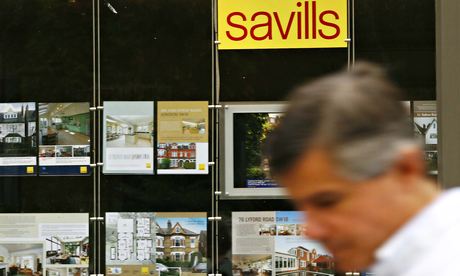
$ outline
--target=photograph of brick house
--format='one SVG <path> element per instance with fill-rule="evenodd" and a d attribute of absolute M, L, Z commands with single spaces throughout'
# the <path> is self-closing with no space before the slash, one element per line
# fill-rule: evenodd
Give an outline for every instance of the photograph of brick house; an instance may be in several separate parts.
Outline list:
<path fill-rule="evenodd" d="M 206 252 L 207 244 L 207 218 L 203 213 L 203 216 L 173 217 L 158 216 L 155 220 L 156 226 L 156 262 L 172 269 L 176 269 L 180 268 L 182 276 L 192 273 L 207 273 L 207 256 Z"/>
<path fill-rule="evenodd" d="M 196 143 L 159 143 L 157 150 L 158 157 L 157 157 L 159 169 L 196 169 Z"/>
<path fill-rule="evenodd" d="M 35 103 L 4 103 L 0 105 L 0 157 L 32 156 L 36 155 L 36 112 Z"/>
<path fill-rule="evenodd" d="M 295 255 L 298 260 L 298 269 L 301 270 L 307 270 L 308 265 L 312 262 L 313 259 L 316 259 L 317 256 L 316 249 L 309 250 L 301 246 L 299 246 L 295 248 L 291 248 L 288 252 L 293 255 Z"/>

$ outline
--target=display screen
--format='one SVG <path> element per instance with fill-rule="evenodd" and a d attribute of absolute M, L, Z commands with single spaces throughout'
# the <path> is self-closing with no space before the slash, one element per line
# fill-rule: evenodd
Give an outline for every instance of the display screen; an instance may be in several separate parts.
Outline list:
<path fill-rule="evenodd" d="M 275 181 L 271 179 L 268 160 L 263 154 L 263 146 L 269 133 L 278 123 L 283 113 L 235 113 L 233 118 L 234 126 L 233 132 L 234 150 L 234 188 L 263 188 L 278 187 Z"/>

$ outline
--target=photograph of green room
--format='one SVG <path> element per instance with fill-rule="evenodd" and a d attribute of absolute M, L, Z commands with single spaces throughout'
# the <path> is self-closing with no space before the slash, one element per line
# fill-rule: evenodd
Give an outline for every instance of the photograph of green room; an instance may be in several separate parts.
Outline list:
<path fill-rule="evenodd" d="M 108 115 L 106 118 L 106 144 L 108 148 L 121 147 L 153 147 L 153 116 L 129 115 Z"/>
<path fill-rule="evenodd" d="M 0 243 L 0 275 L 4 276 L 25 275 L 43 275 L 43 270 L 42 272 L 43 264 L 42 265 L 44 253 L 43 243 Z"/>
<path fill-rule="evenodd" d="M 39 103 L 39 145 L 89 145 L 90 140 L 90 122 L 89 103 Z"/>

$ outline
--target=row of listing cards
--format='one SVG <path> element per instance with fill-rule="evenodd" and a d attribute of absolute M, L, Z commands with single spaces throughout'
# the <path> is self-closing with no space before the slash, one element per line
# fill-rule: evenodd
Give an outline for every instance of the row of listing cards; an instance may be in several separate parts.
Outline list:
<path fill-rule="evenodd" d="M 107 174 L 154 174 L 155 170 L 160 174 L 208 174 L 208 101 L 174 102 L 157 102 L 157 121 L 154 125 L 154 101 L 104 102 L 103 129 L 103 172 Z M 89 103 L 44 103 L 22 102 L 20 103 L 0 103 L 0 175 L 89 175 L 91 162 L 91 135 L 92 127 Z M 154 153 L 155 133 L 156 137 L 156 158 Z"/>

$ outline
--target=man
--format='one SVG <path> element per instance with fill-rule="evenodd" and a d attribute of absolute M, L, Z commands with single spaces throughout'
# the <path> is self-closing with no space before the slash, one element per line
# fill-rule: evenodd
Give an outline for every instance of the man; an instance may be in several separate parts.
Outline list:
<path fill-rule="evenodd" d="M 285 115 L 279 125 L 270 136 L 267 151 L 272 172 L 277 180 L 286 187 L 297 207 L 306 213 L 306 233 L 310 238 L 318 240 L 335 256 L 337 269 L 341 271 L 370 271 L 379 276 L 389 276 L 460 275 L 460 208 L 460 190 L 454 190 L 440 194 L 436 183 L 426 176 L 423 150 L 413 137 L 407 106 L 402 103 L 400 90 L 386 78 L 385 73 L 378 67 L 368 64 L 357 64 L 354 69 L 327 76 L 294 91 Z"/>

